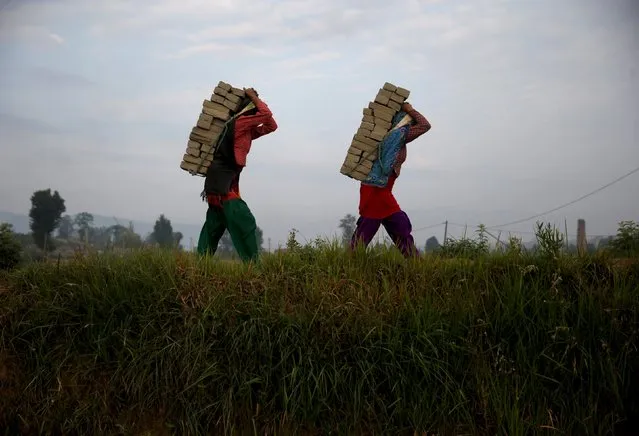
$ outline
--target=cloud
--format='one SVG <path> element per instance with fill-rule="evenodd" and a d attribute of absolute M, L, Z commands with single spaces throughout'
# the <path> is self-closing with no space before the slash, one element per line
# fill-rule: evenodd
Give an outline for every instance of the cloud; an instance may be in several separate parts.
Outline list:
<path fill-rule="evenodd" d="M 0 41 L 13 42 L 25 42 L 31 44 L 35 44 L 47 46 L 59 46 L 65 43 L 65 39 L 57 33 L 54 32 L 43 26 L 33 25 L 17 25 L 3 22 L 0 26 Z"/>
<path fill-rule="evenodd" d="M 51 39 L 55 42 L 59 44 L 63 44 L 65 40 L 59 35 L 55 33 L 49 33 L 48 36 Z"/>
<path fill-rule="evenodd" d="M 227 58 L 234 56 L 268 56 L 272 53 L 265 49 L 257 48 L 247 44 L 235 44 L 212 42 L 206 42 L 208 43 L 197 44 L 189 46 L 180 50 L 176 53 L 170 54 L 164 56 L 165 59 L 184 59 L 188 57 L 200 55 L 208 53 L 224 54 Z"/>
<path fill-rule="evenodd" d="M 0 113 L 0 125 L 4 134 L 9 131 L 20 133 L 54 134 L 59 134 L 63 132 L 63 130 L 39 120 L 10 113 Z"/>
<path fill-rule="evenodd" d="M 57 87 L 71 88 L 75 87 L 84 88 L 95 88 L 98 84 L 94 81 L 80 74 L 73 72 L 63 71 L 48 67 L 39 66 L 30 68 L 26 72 L 27 77 L 39 86 L 47 88 L 52 87 L 59 88 Z"/>

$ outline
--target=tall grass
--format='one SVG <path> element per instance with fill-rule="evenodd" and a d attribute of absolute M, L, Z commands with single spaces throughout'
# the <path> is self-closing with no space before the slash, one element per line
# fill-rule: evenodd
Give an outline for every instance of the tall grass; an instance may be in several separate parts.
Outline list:
<path fill-rule="evenodd" d="M 13 433 L 112 434 L 212 434 L 412 434 L 416 432 L 481 435 L 582 434 L 606 435 L 639 413 L 638 351 L 639 268 L 636 263 L 616 268 L 608 258 L 542 257 L 495 255 L 463 260 L 432 256 L 406 261 L 393 251 L 348 255 L 335 245 L 299 247 L 284 255 L 265 256 L 259 265 L 245 265 L 198 258 L 189 254 L 146 251 L 124 257 L 95 256 L 57 265 L 32 265 L 5 276 L 1 282 L 0 424 Z"/>

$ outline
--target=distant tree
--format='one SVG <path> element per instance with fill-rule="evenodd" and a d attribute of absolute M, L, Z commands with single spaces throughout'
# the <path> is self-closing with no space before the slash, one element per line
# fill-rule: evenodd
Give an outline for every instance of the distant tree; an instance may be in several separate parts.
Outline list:
<path fill-rule="evenodd" d="M 66 240 L 70 239 L 74 231 L 74 226 L 73 219 L 69 215 L 65 215 L 60 219 L 60 224 L 58 230 L 58 238 Z"/>
<path fill-rule="evenodd" d="M 82 212 L 74 216 L 74 225 L 78 228 L 78 232 L 79 236 L 83 241 L 87 240 L 87 236 L 90 235 L 89 229 L 91 228 L 94 221 L 93 215 L 87 212 Z"/>
<path fill-rule="evenodd" d="M 347 214 L 340 220 L 339 227 L 342 232 L 342 242 L 345 246 L 349 244 L 356 227 L 356 217 L 351 214 Z"/>
<path fill-rule="evenodd" d="M 88 233 L 88 243 L 95 248 L 103 250 L 108 248 L 111 244 L 112 240 L 112 227 L 101 226 L 103 227 L 90 227 L 87 229 Z"/>
<path fill-rule="evenodd" d="M 160 247 L 165 248 L 169 248 L 173 247 L 173 231 L 172 226 L 170 220 L 166 218 L 162 213 L 156 222 L 155 221 L 154 229 L 151 235 L 153 242 L 157 243 Z"/>
<path fill-rule="evenodd" d="M 264 243 L 263 230 L 258 226 L 256 229 L 256 233 L 258 248 L 260 252 L 264 251 L 264 246 L 263 248 Z"/>
<path fill-rule="evenodd" d="M 608 236 L 600 239 L 597 245 L 597 249 L 603 249 L 609 246 L 612 241 L 613 241 L 614 237 L 612 236 Z"/>
<path fill-rule="evenodd" d="M 178 231 L 173 233 L 173 242 L 175 247 L 179 248 L 180 246 L 181 240 L 183 239 L 183 235 L 182 233 Z"/>
<path fill-rule="evenodd" d="M 118 245 L 124 248 L 129 248 L 131 249 L 136 248 L 140 248 L 142 245 L 142 239 L 140 235 L 136 233 L 134 227 L 133 222 L 129 222 L 129 225 L 127 229 L 119 235 L 119 239 L 116 241 Z"/>
<path fill-rule="evenodd" d="M 59 226 L 62 214 L 66 211 L 64 199 L 59 194 L 57 190 L 52 194 L 50 189 L 35 191 L 31 198 L 32 205 L 29 213 L 30 219 L 30 227 L 33 235 L 34 241 L 39 248 L 50 251 L 55 248 L 51 236 L 52 232 Z"/>
<path fill-rule="evenodd" d="M 427 252 L 431 252 L 436 250 L 440 248 L 440 244 L 435 236 L 431 236 L 433 237 L 428 238 L 425 245 L 425 251 Z"/>
<path fill-rule="evenodd" d="M 122 246 L 123 237 L 128 230 L 127 228 L 119 224 L 117 224 L 110 227 L 109 231 L 111 234 L 112 241 L 114 246 Z"/>
<path fill-rule="evenodd" d="M 225 257 L 231 257 L 236 251 L 230 234 L 227 229 L 223 234 L 218 244 L 217 252 L 220 256 Z M 264 238 L 262 229 L 258 226 L 256 229 L 256 236 L 258 248 L 260 252 L 263 251 Z"/>
<path fill-rule="evenodd" d="M 21 252 L 22 248 L 20 243 L 16 238 L 11 224 L 7 223 L 0 223 L 0 270 L 8 270 L 13 268 L 18 265 L 21 259 Z"/>
<path fill-rule="evenodd" d="M 232 240 L 229 232 L 226 230 L 220 239 L 219 243 L 218 244 L 218 249 L 217 251 L 221 254 L 230 254 L 233 252 L 234 248 Z"/>

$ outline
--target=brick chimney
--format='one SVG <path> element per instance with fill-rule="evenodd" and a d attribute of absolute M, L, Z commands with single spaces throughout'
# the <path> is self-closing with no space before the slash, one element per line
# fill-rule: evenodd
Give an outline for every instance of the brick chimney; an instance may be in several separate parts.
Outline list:
<path fill-rule="evenodd" d="M 586 224 L 584 219 L 578 219 L 577 238 L 577 248 L 579 255 L 584 255 L 587 251 L 586 228 Z"/>

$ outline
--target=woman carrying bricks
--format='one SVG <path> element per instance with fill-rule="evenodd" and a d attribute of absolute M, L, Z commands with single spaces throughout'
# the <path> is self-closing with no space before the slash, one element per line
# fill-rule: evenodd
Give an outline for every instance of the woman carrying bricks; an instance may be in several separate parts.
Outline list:
<path fill-rule="evenodd" d="M 392 192 L 395 181 L 400 174 L 402 164 L 405 162 L 407 154 L 406 145 L 430 130 L 431 126 L 427 119 L 406 102 L 402 106 L 402 112 L 395 117 L 393 127 L 399 122 L 405 113 L 412 118 L 411 124 L 398 128 L 399 150 L 390 165 L 390 173 L 384 186 L 377 186 L 363 182 L 360 187 L 359 217 L 350 245 L 352 251 L 357 244 L 363 244 L 365 248 L 372 240 L 382 224 L 394 243 L 405 257 L 417 256 L 418 252 L 412 236 L 412 226 L 409 218 L 405 212 L 401 210 Z"/>
<path fill-rule="evenodd" d="M 239 185 L 239 176 L 245 165 L 253 140 L 277 130 L 277 124 L 269 108 L 259 97 L 256 91 L 251 88 L 245 90 L 246 97 L 240 109 L 225 125 L 225 129 L 219 137 L 213 160 L 207 171 L 202 197 L 208 204 L 206 219 L 200 234 L 197 249 L 199 254 L 214 254 L 225 231 L 228 230 L 233 244 L 243 262 L 256 261 L 259 254 L 256 221 L 248 206 L 240 196 Z"/>

